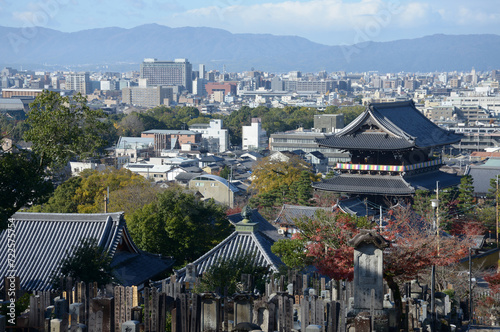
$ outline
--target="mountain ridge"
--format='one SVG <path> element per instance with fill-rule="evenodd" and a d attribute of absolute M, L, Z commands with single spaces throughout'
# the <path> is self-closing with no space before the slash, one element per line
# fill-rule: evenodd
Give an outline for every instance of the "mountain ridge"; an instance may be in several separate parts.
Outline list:
<path fill-rule="evenodd" d="M 500 69 L 500 36 L 493 34 L 456 35 L 436 34 L 417 38 L 380 42 L 371 41 L 350 45 L 326 45 L 313 42 L 299 36 L 279 36 L 270 34 L 234 33 L 219 28 L 199 27 L 187 27 L 173 28 L 153 23 L 130 28 L 113 27 L 90 29 L 73 32 L 63 32 L 52 29 L 39 27 L 29 30 L 0 26 L 0 58 L 0 66 L 39 66 L 35 69 L 101 70 L 107 66 L 107 70 L 138 70 L 143 59 L 152 57 L 164 60 L 172 60 L 176 58 L 186 58 L 194 65 L 204 63 L 208 69 L 222 70 L 224 64 L 227 71 L 246 71 L 252 68 L 273 72 L 287 72 L 293 70 L 315 72 L 323 70 L 357 72 L 365 71 L 398 72 L 402 71 L 411 72 L 457 71 L 468 70 L 474 67 L 478 70 Z"/>

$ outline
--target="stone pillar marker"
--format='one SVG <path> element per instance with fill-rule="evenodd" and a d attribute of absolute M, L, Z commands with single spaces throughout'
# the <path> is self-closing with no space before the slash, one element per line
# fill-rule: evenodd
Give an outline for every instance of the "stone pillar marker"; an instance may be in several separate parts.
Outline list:
<path fill-rule="evenodd" d="M 209 293 L 205 293 L 207 294 L 202 294 L 201 299 L 201 331 L 211 330 L 212 331 L 218 331 L 219 329 L 220 304 L 220 300 L 215 294 Z"/>
<path fill-rule="evenodd" d="M 384 314 L 383 309 L 383 298 L 383 249 L 389 246 L 389 242 L 374 230 L 361 230 L 354 238 L 349 241 L 349 244 L 354 247 L 354 302 L 351 314 L 356 315 L 361 312 L 369 312 L 373 309 L 375 315 Z M 372 288 L 374 291 L 374 296 L 372 301 Z"/>

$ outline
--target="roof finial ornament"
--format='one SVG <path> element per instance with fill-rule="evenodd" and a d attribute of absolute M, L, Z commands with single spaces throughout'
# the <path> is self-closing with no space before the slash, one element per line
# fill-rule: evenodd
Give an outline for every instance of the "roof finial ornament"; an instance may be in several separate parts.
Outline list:
<path fill-rule="evenodd" d="M 247 223 L 251 221 L 251 218 L 252 210 L 249 205 L 245 205 L 242 210 L 241 213 L 241 215 L 243 218 L 242 222 L 245 223 Z"/>

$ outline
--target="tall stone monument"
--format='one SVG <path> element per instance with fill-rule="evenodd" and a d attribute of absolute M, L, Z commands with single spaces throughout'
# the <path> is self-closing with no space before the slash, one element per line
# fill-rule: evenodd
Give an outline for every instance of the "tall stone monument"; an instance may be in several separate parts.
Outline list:
<path fill-rule="evenodd" d="M 386 314 L 383 307 L 383 302 L 384 296 L 383 289 L 383 249 L 389 246 L 389 242 L 374 230 L 361 230 L 354 238 L 350 240 L 349 244 L 354 247 L 354 304 L 349 316 L 355 316 L 361 313 L 369 313 L 373 315 L 372 320 L 380 319 L 385 320 Z"/>

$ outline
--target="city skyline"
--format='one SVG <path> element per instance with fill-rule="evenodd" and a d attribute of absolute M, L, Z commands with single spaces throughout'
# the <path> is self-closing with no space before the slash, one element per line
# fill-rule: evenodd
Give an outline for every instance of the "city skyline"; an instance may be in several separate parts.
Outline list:
<path fill-rule="evenodd" d="M 87 29 L 113 27 L 132 28 L 144 24 L 155 23 L 171 27 L 181 27 L 185 26 L 222 28 L 233 33 L 266 33 L 276 35 L 291 35 L 303 37 L 315 42 L 327 45 L 349 45 L 367 41 L 387 41 L 419 37 L 435 34 L 461 34 L 498 33 L 500 26 L 500 8 L 491 5 L 491 1 L 481 0 L 473 2 L 444 0 L 439 2 L 428 0 L 413 1 L 389 0 L 316 0 L 304 1 L 259 0 L 248 2 L 237 0 L 219 0 L 207 2 L 199 0 L 183 2 L 173 0 L 162 2 L 154 0 L 127 0 L 124 5 L 115 1 L 42 0 L 37 2 L 0 0 L 0 20 L 2 26 L 30 28 L 36 26 L 68 32 L 73 32 Z"/>

